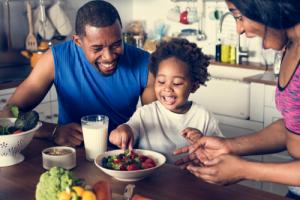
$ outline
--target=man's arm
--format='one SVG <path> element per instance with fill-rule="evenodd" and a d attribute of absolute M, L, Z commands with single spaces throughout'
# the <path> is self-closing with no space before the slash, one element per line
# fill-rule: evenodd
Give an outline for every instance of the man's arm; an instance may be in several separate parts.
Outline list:
<path fill-rule="evenodd" d="M 50 89 L 54 79 L 54 63 L 52 53 L 49 49 L 39 60 L 28 77 L 18 86 L 16 90 L 13 94 L 8 101 L 7 105 L 16 105 L 22 110 L 26 111 L 31 110 L 39 104 Z"/>
<path fill-rule="evenodd" d="M 3 115 L 9 116 L 10 114 L 9 109 L 9 105 L 15 105 L 19 107 L 23 111 L 28 111 L 33 109 L 40 103 L 51 87 L 54 79 L 54 62 L 51 50 L 48 50 L 39 60 L 28 77 L 19 85 L 8 101 L 2 112 Z M 50 137 L 51 134 L 54 128 L 54 125 L 48 124 L 43 124 L 43 127 L 38 130 L 37 136 L 42 137 Z"/>
<path fill-rule="evenodd" d="M 150 103 L 156 100 L 156 98 L 154 90 L 154 84 L 155 80 L 154 76 L 150 71 L 149 69 L 148 76 L 147 85 L 143 92 L 141 96 L 141 101 L 142 105 L 145 105 Z"/>

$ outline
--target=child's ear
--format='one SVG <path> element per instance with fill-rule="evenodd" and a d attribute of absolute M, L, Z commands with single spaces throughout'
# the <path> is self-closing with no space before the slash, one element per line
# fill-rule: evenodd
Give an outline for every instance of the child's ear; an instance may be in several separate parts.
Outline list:
<path fill-rule="evenodd" d="M 191 93 L 194 93 L 200 86 L 200 84 L 198 83 L 194 83 L 191 90 Z"/>

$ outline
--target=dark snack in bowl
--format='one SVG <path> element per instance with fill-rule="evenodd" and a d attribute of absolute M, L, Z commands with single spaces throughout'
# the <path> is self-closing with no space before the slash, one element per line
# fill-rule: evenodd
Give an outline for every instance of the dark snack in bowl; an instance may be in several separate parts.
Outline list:
<path fill-rule="evenodd" d="M 156 166 L 156 165 L 155 161 L 151 158 L 147 156 L 143 155 L 141 155 L 133 151 L 124 151 L 126 152 L 120 154 L 106 157 L 102 159 L 102 166 L 109 169 L 124 171 L 129 171 L 145 169 L 151 168 Z"/>
<path fill-rule="evenodd" d="M 45 154 L 57 156 L 60 155 L 65 155 L 71 153 L 72 153 L 72 151 L 68 149 L 63 149 L 54 148 L 50 149 L 44 152 Z"/>

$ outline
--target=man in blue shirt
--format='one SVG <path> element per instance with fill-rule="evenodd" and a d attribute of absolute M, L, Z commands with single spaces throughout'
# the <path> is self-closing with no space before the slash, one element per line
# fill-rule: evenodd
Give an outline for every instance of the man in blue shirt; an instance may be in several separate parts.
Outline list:
<path fill-rule="evenodd" d="M 154 80 L 153 76 L 148 69 L 148 62 L 149 54 L 142 50 L 132 46 L 123 43 L 122 38 L 122 26 L 120 17 L 116 9 L 110 3 L 103 1 L 89 1 L 77 11 L 75 33 L 72 40 L 54 46 L 42 56 L 27 79 L 18 87 L 16 91 L 8 101 L 8 105 L 15 105 L 19 106 L 21 110 L 28 110 L 32 109 L 39 104 L 47 93 L 53 83 L 57 89 L 59 110 L 58 127 L 52 124 L 44 123 L 43 128 L 39 130 L 37 137 L 52 137 L 55 143 L 61 145 L 77 146 L 81 144 L 83 139 L 80 123 L 80 118 L 85 115 L 94 114 L 103 114 L 109 116 L 109 131 L 128 120 L 135 110 L 139 97 L 141 97 L 142 104 L 146 104 L 151 102 L 155 99 L 153 87 Z"/>

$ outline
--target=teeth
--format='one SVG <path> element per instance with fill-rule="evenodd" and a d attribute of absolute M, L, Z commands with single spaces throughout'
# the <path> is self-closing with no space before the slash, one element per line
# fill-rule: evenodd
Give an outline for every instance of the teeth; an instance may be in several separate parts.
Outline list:
<path fill-rule="evenodd" d="M 169 104 L 171 104 L 175 103 L 175 97 L 165 96 L 167 97 L 164 97 L 165 102 Z"/>
<path fill-rule="evenodd" d="M 113 65 L 113 63 L 109 64 L 102 64 L 103 67 L 107 68 L 111 68 Z"/>

